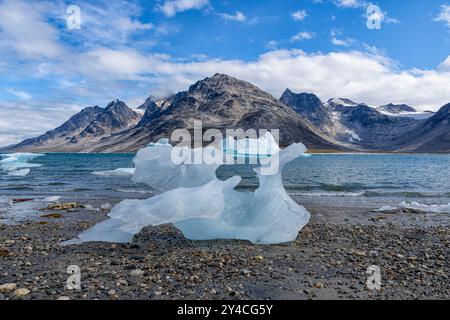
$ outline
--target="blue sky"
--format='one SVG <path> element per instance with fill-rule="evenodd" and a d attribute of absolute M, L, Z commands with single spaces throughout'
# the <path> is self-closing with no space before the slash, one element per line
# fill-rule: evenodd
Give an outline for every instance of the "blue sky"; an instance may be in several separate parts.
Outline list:
<path fill-rule="evenodd" d="M 164 95 L 185 89 L 195 81 L 218 72 L 229 74 L 251 82 L 278 97 L 287 86 L 297 92 L 306 91 L 315 93 L 323 100 L 341 96 L 369 104 L 408 103 L 420 109 L 437 109 L 450 100 L 450 2 L 443 0 L 384 0 L 370 2 L 363 0 L 233 0 L 87 1 L 48 1 L 0 0 L 0 146 L 39 134 L 60 124 L 69 116 L 84 107 L 96 104 L 104 107 L 110 100 L 119 98 L 136 108 L 149 94 Z M 67 28 L 67 7 L 75 4 L 81 9 L 81 28 L 73 30 Z M 381 22 L 381 29 L 368 29 L 367 18 L 378 18 Z M 367 13 L 368 7 L 378 5 L 379 12 Z"/>

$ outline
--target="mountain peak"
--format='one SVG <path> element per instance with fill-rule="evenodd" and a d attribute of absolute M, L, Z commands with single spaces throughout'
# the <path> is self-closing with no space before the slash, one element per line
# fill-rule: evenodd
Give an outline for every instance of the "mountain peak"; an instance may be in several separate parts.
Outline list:
<path fill-rule="evenodd" d="M 293 107 L 294 110 L 301 108 L 302 109 L 316 109 L 322 107 L 323 105 L 321 101 L 315 94 L 309 93 L 293 93 L 290 89 L 286 89 L 282 96 L 281 95 L 280 101 L 289 106 Z"/>
<path fill-rule="evenodd" d="M 316 126 L 320 128 L 329 125 L 330 121 L 330 115 L 319 98 L 315 94 L 307 93 L 301 93 L 297 94 L 292 92 L 290 89 L 286 89 L 280 99 L 282 103 L 290 107 L 299 114 L 306 118 L 309 121 Z"/>
<path fill-rule="evenodd" d="M 397 114 L 405 112 L 417 112 L 417 110 L 410 106 L 405 104 L 397 104 L 389 103 L 389 104 L 382 106 L 378 107 L 377 110 L 390 113 Z"/>
<path fill-rule="evenodd" d="M 342 106 L 357 106 L 358 104 L 349 99 L 343 98 L 333 98 L 329 100 L 328 99 L 328 104 L 330 104 Z"/>
<path fill-rule="evenodd" d="M 241 80 L 225 74 L 221 74 L 217 73 L 213 77 L 209 77 L 199 81 L 194 84 L 189 88 L 189 92 L 197 91 L 201 91 L 205 92 L 209 91 L 222 92 L 237 90 L 261 90 L 255 86 L 247 81 Z"/>
<path fill-rule="evenodd" d="M 108 111 L 114 109 L 119 109 L 128 108 L 128 107 L 125 102 L 122 101 L 118 99 L 112 101 L 106 106 L 105 110 Z"/>

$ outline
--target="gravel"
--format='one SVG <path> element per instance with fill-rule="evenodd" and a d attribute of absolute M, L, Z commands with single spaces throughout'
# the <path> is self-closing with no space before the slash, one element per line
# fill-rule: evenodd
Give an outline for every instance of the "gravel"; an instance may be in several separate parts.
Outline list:
<path fill-rule="evenodd" d="M 62 216 L 43 217 L 17 225 L 0 225 L 0 300 L 25 299 L 75 300 L 80 299 L 308 299 L 450 299 L 450 215 L 439 215 L 439 223 L 422 226 L 409 220 L 431 219 L 424 213 L 405 214 L 392 212 L 388 215 L 370 212 L 349 212 L 357 218 L 349 221 L 345 212 L 333 212 L 341 218 L 324 219 L 332 213 L 314 210 L 311 222 L 300 233 L 295 242 L 278 245 L 254 245 L 245 241 L 189 241 L 173 226 L 148 227 L 136 236 L 132 244 L 91 243 L 65 247 L 59 245 L 60 241 L 68 239 L 105 218 L 106 211 L 92 211 L 72 205 L 70 209 L 51 212 Z M 73 265 L 79 266 L 81 273 L 81 290 L 68 290 L 66 286 L 69 275 L 66 268 Z M 379 266 L 381 273 L 381 290 L 372 290 L 367 287 L 368 267 Z M 384 219 L 372 219 L 379 216 Z"/>

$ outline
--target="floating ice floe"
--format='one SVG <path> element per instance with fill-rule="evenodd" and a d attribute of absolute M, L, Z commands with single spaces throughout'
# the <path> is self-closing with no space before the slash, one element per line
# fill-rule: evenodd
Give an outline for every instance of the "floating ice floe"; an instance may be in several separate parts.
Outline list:
<path fill-rule="evenodd" d="M 172 223 L 189 239 L 196 240 L 227 239 L 237 239 L 248 240 L 254 243 L 270 244 L 288 242 L 296 239 L 300 230 L 308 223 L 310 216 L 307 210 L 290 198 L 283 186 L 281 172 L 284 166 L 305 153 L 306 149 L 303 144 L 294 144 L 282 150 L 277 147 L 267 154 L 266 150 L 255 171 L 260 181 L 259 188 L 254 192 L 240 192 L 235 190 L 242 178 L 236 175 L 223 182 L 216 177 L 215 172 L 219 165 L 173 163 L 171 156 L 173 148 L 166 140 L 141 149 L 134 159 L 136 170 L 133 177 L 135 181 L 144 182 L 156 189 L 156 196 L 143 200 L 124 200 L 112 208 L 108 219 L 79 234 L 77 238 L 63 243 L 64 245 L 77 244 L 92 241 L 115 242 L 124 243 L 132 241 L 134 235 L 140 232 L 144 227 Z M 264 173 L 263 169 L 275 161 L 278 165 L 277 170 L 270 175 Z M 189 151 L 189 157 L 202 150 L 192 149 L 183 149 Z M 241 145 L 250 145 L 252 141 L 246 141 Z M 271 138 L 264 136 L 267 142 Z"/>
<path fill-rule="evenodd" d="M 31 172 L 30 168 L 40 167 L 40 164 L 30 163 L 28 162 L 38 157 L 44 156 L 43 154 L 25 153 L 14 153 L 12 154 L 1 154 L 0 156 L 3 160 L 0 160 L 0 169 L 7 173 L 8 176 L 23 177 L 27 176 Z"/>
<path fill-rule="evenodd" d="M 91 173 L 94 175 L 107 177 L 120 176 L 131 176 L 134 174 L 135 170 L 135 168 L 118 168 L 118 169 L 102 171 L 96 171 Z"/>
<path fill-rule="evenodd" d="M 384 206 L 377 210 L 375 211 L 382 212 L 391 211 L 401 209 L 410 209 L 433 213 L 450 213 L 450 203 L 445 205 L 432 204 L 430 205 L 426 204 L 422 204 L 418 202 L 413 202 L 409 203 L 405 202 L 401 202 L 398 207 L 386 206 Z"/>
<path fill-rule="evenodd" d="M 1 207 L 5 206 L 8 207 L 13 205 L 13 202 L 11 198 L 4 196 L 0 196 L 0 207 Z"/>
<path fill-rule="evenodd" d="M 22 177 L 27 176 L 30 172 L 31 170 L 29 168 L 25 168 L 27 169 L 16 170 L 8 172 L 8 176 Z"/>
<path fill-rule="evenodd" d="M 62 196 L 49 196 L 51 197 L 47 197 L 42 200 L 42 202 L 47 203 L 54 203 L 59 201 L 61 197 Z"/>

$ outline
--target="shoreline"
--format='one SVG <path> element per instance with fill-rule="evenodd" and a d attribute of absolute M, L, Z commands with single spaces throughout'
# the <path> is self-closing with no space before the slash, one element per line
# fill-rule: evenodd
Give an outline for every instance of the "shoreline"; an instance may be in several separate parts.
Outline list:
<path fill-rule="evenodd" d="M 172 299 L 402 299 L 450 299 L 450 249 L 450 215 L 418 212 L 374 212 L 366 208 L 336 208 L 310 205 L 311 220 L 294 242 L 280 245 L 253 245 L 248 242 L 229 240 L 195 241 L 186 240 L 180 232 L 171 225 L 146 228 L 136 236 L 131 244 L 91 243 L 73 246 L 61 247 L 58 242 L 71 238 L 106 217 L 107 210 L 96 211 L 80 208 L 38 212 L 48 217 L 13 225 L 0 225 L 0 271 L 2 284 L 13 283 L 30 291 L 23 299 Z M 68 277 L 66 268 L 71 265 L 80 265 L 82 281 L 82 291 L 70 291 L 64 288 Z M 371 265 L 380 265 L 382 291 L 373 291 L 366 288 L 367 268 Z M 15 299 L 12 293 L 0 293 L 0 300 Z"/>

